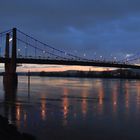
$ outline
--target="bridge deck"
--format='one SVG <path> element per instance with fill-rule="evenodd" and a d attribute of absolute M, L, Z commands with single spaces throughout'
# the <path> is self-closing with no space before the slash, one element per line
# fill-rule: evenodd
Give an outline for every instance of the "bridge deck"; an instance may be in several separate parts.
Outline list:
<path fill-rule="evenodd" d="M 140 66 L 136 65 L 121 63 L 106 62 L 90 61 L 83 61 L 67 60 L 56 60 L 44 59 L 40 59 L 24 58 L 17 58 L 16 62 L 22 64 L 42 64 L 57 65 L 70 65 L 85 66 L 91 66 L 104 67 L 108 67 L 123 68 L 127 68 L 140 69 Z M 7 62 L 9 61 L 10 63 L 10 59 L 8 59 L 1 57 L 0 59 L 0 63 L 5 63 L 7 60 Z"/>

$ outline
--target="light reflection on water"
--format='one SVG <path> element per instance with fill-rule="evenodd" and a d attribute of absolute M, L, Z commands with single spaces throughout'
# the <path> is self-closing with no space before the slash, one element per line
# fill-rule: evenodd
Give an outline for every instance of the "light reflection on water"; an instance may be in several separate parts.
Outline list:
<path fill-rule="evenodd" d="M 140 135 L 138 130 L 140 129 L 140 123 L 139 119 L 140 115 L 140 81 L 132 80 L 99 79 L 65 78 L 55 78 L 35 77 L 31 77 L 30 96 L 28 96 L 28 90 L 27 77 L 19 77 L 19 83 L 17 91 L 15 90 L 10 90 L 7 88 L 4 92 L 2 89 L 2 77 L 0 82 L 1 86 L 0 95 L 0 113 L 8 118 L 11 122 L 16 124 L 19 129 L 24 132 L 29 132 L 37 137 L 42 140 L 51 139 L 72 139 L 76 138 L 85 139 L 89 137 L 91 139 L 110 139 L 114 138 L 119 139 L 140 139 Z"/>

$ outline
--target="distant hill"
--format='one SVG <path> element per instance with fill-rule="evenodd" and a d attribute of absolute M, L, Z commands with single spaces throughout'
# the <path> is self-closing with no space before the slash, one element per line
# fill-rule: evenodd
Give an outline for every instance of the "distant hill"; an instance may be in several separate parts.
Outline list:
<path fill-rule="evenodd" d="M 30 72 L 30 75 L 33 76 L 40 76 L 57 77 L 78 77 L 95 78 L 131 78 L 140 79 L 140 70 L 128 69 L 118 69 L 114 70 L 100 71 L 83 71 L 75 70 L 71 70 L 60 72 L 44 72 L 46 71 L 38 72 Z M 26 72 L 18 72 L 17 74 L 20 76 L 25 76 L 29 74 Z M 0 75 L 1 77 L 3 74 L 3 72 L 1 72 Z"/>

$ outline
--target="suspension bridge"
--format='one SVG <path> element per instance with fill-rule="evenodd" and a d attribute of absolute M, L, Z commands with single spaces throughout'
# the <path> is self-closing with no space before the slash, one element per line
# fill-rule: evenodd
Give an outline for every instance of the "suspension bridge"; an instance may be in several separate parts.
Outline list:
<path fill-rule="evenodd" d="M 67 52 L 54 47 L 48 44 L 44 43 L 25 33 L 19 30 L 19 29 L 14 28 L 0 33 L 0 63 L 4 63 L 5 65 L 5 75 L 6 79 L 9 79 L 9 76 L 14 75 L 12 76 L 16 75 L 16 70 L 17 64 L 41 64 L 66 65 L 70 65 L 89 66 L 108 67 L 123 68 L 127 68 L 140 69 L 140 65 L 136 65 L 134 61 L 139 60 L 140 56 L 138 54 L 134 55 L 128 59 L 129 58 L 125 58 L 122 60 L 109 60 L 91 59 L 79 56 L 76 55 L 71 53 L 67 53 Z"/>

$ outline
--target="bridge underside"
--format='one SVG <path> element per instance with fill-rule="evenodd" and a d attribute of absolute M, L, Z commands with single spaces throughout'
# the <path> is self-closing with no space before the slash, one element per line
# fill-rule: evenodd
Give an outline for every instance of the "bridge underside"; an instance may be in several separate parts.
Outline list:
<path fill-rule="evenodd" d="M 90 62 L 80 61 L 64 60 L 57 60 L 41 59 L 37 59 L 25 58 L 27 59 L 23 58 L 17 58 L 16 62 L 20 64 L 41 64 L 56 65 L 69 65 L 84 66 L 92 66 L 103 67 L 118 68 L 125 68 L 140 69 L 140 66 L 136 65 L 126 64 L 113 63 L 109 62 L 100 62 L 94 61 L 96 62 L 92 61 L 91 62 L 89 61 Z M 4 63 L 9 61 L 10 63 L 11 59 L 1 58 L 0 58 L 0 63 Z"/>

